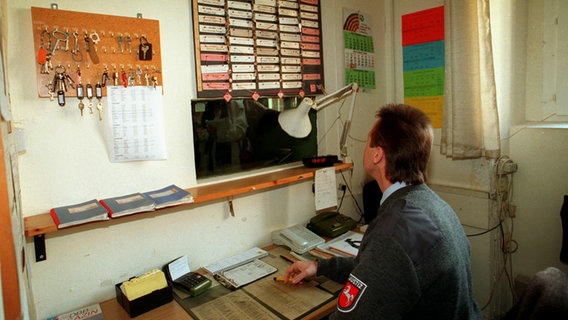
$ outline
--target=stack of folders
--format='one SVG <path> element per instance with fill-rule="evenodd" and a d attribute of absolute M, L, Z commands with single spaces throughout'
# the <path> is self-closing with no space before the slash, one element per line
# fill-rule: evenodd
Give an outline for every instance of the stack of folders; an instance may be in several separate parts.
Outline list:
<path fill-rule="evenodd" d="M 171 185 L 157 190 L 141 193 L 139 192 L 117 197 L 106 198 L 99 201 L 95 199 L 74 205 L 51 208 L 50 214 L 58 228 L 63 228 L 95 221 L 104 220 L 120 217 L 136 213 L 145 212 L 186 203 L 190 203 L 194 202 L 193 196 L 187 191 L 175 185 Z"/>
<path fill-rule="evenodd" d="M 277 268 L 270 265 L 259 259 L 268 255 L 268 252 L 257 247 L 254 247 L 242 253 L 205 266 L 204 269 L 214 276 L 214 277 L 219 283 L 228 288 L 233 290 L 260 279 L 277 271 Z"/>

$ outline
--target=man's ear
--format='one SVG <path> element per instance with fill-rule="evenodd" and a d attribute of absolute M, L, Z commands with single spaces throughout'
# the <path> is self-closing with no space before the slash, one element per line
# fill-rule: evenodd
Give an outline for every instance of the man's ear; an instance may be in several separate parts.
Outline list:
<path fill-rule="evenodd" d="M 373 157 L 373 161 L 376 165 L 377 164 L 382 160 L 383 160 L 384 156 L 384 152 L 382 148 L 380 147 L 376 147 L 375 149 L 374 147 Z"/>

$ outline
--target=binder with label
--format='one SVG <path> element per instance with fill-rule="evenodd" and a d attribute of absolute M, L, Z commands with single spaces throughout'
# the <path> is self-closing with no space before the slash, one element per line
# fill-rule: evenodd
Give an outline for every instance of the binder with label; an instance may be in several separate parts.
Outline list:
<path fill-rule="evenodd" d="M 204 269 L 211 273 L 218 282 L 227 288 L 234 290 L 264 277 L 276 272 L 278 269 L 258 259 L 268 255 L 268 253 L 260 248 L 255 247 L 242 253 L 205 266 Z"/>

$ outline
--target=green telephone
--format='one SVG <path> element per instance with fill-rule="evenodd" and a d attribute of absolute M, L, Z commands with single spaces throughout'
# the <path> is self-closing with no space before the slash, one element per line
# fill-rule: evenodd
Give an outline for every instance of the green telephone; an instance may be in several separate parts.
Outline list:
<path fill-rule="evenodd" d="M 350 230 L 355 228 L 357 226 L 357 222 L 351 218 L 334 211 L 324 212 L 317 215 L 311 219 L 307 226 L 307 228 L 316 233 L 322 236 L 332 237 L 336 237 Z"/>

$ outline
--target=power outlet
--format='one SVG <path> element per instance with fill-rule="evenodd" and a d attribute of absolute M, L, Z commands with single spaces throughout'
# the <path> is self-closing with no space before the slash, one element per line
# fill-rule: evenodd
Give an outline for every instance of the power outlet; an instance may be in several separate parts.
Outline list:
<path fill-rule="evenodd" d="M 344 192 L 347 190 L 347 186 L 345 184 L 341 183 L 338 186 L 338 190 Z"/>

